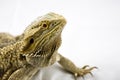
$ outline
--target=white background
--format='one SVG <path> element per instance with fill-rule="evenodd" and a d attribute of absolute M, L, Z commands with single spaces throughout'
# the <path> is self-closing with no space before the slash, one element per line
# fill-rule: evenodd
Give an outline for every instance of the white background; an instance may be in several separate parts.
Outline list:
<path fill-rule="evenodd" d="M 67 20 L 67 24 L 62 34 L 62 38 L 63 42 L 62 45 L 59 50 L 60 53 L 65 56 L 72 60 L 76 65 L 81 67 L 84 65 L 88 64 L 91 66 L 95 66 L 99 67 L 99 69 L 93 71 L 94 75 L 95 76 L 91 78 L 91 76 L 85 77 L 86 80 L 120 80 L 120 0 L 0 0 L 0 32 L 8 32 L 12 34 L 13 35 L 17 35 L 22 33 L 27 26 L 28 25 L 36 18 L 49 12 L 55 12 L 60 14 L 64 16 Z M 54 66 L 51 67 L 53 68 L 46 69 L 43 74 L 48 76 L 49 74 L 49 80 L 54 80 L 54 78 L 57 80 L 75 80 L 70 76 L 71 74 L 63 72 L 58 69 Z M 57 76 L 53 78 L 51 76 Z M 42 79 L 46 80 L 46 77 Z M 83 80 L 80 77 L 79 80 Z M 39 80 L 40 78 L 35 79 Z M 38 78 L 40 75 L 39 73 Z M 54 68 L 56 69 L 51 69 Z"/>

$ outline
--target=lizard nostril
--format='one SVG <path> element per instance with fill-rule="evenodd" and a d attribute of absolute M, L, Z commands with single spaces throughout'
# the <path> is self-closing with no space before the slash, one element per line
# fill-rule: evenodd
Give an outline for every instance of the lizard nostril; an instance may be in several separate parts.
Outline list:
<path fill-rule="evenodd" d="M 46 28 L 48 26 L 45 24 L 43 24 L 43 27 Z"/>

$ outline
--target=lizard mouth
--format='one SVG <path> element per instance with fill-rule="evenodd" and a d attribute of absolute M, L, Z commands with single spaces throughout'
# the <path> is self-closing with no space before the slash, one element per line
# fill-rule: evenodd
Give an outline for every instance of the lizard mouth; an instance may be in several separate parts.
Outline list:
<path fill-rule="evenodd" d="M 38 50 L 37 53 L 36 51 L 34 56 L 39 57 L 43 57 L 43 58 L 47 57 L 52 56 L 52 54 L 48 54 L 47 51 Z"/>
<path fill-rule="evenodd" d="M 25 56 L 30 57 L 40 57 L 44 58 L 47 57 L 52 56 L 52 54 L 48 54 L 46 51 L 42 51 L 40 48 L 39 50 L 37 50 L 33 52 L 30 54 L 25 55 Z"/>

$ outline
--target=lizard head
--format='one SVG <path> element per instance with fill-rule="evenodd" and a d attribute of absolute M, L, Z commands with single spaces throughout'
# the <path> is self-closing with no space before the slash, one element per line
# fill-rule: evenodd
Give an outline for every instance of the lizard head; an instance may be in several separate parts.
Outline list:
<path fill-rule="evenodd" d="M 44 62 L 50 61 L 49 60 L 54 53 L 56 52 L 59 47 L 61 42 L 61 38 L 60 38 L 62 30 L 63 30 L 64 26 L 66 23 L 66 21 L 64 17 L 58 14 L 53 13 L 49 13 L 36 19 L 33 23 L 28 26 L 24 32 L 24 36 L 22 42 L 23 40 L 23 45 L 21 49 L 22 55 L 23 53 L 25 57 L 26 56 L 27 61 L 31 64 L 35 65 L 38 64 L 38 61 L 42 61 L 39 63 L 44 63 L 44 66 L 46 63 L 46 65 L 49 64 Z M 43 64 L 41 64 L 42 65 L 43 67 Z M 35 59 L 32 59 L 33 58 Z"/>

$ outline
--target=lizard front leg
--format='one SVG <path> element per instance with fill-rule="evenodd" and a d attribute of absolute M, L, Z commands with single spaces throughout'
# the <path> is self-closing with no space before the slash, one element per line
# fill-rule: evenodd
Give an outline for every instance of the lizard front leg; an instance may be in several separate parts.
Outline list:
<path fill-rule="evenodd" d="M 59 57 L 59 60 L 58 61 L 59 64 L 62 65 L 63 68 L 65 68 L 68 71 L 74 74 L 75 77 L 75 80 L 79 76 L 82 77 L 88 73 L 90 73 L 91 74 L 91 70 L 95 69 L 96 67 L 90 67 L 90 68 L 87 68 L 88 67 L 88 65 L 83 66 L 82 68 L 79 68 L 75 66 L 75 64 L 68 59 L 59 54 L 56 56 Z M 86 68 L 87 68 L 87 69 Z"/>
<path fill-rule="evenodd" d="M 14 72 L 13 71 L 13 75 L 12 73 L 8 80 L 30 80 L 33 76 L 38 70 L 35 68 L 31 66 L 26 66 L 28 67 L 24 67 L 19 69 Z"/>

